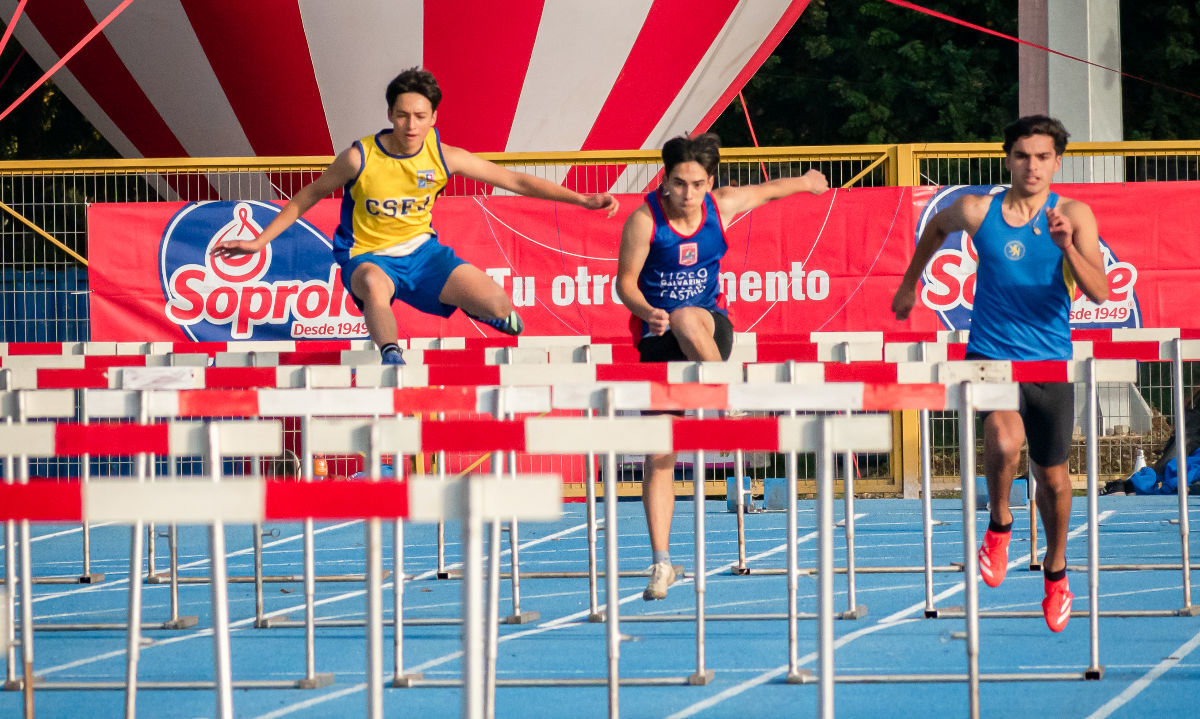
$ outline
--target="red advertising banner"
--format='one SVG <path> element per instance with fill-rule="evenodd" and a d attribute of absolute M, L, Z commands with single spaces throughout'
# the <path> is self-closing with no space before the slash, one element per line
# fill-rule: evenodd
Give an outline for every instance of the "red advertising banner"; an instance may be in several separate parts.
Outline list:
<path fill-rule="evenodd" d="M 102 341 L 283 339 L 367 337 L 361 317 L 340 281 L 329 243 L 337 222 L 340 200 L 324 200 L 262 252 L 251 257 L 214 261 L 207 250 L 220 240 L 254 236 L 280 210 L 276 204 L 256 202 L 93 204 L 88 209 L 92 339 Z M 819 197 L 799 194 L 732 219 L 720 277 L 736 330 L 787 336 L 822 331 L 969 329 L 974 267 L 973 251 L 965 235 L 951 235 L 925 271 L 916 309 L 907 322 L 896 322 L 890 312 L 891 297 L 913 253 L 917 234 L 931 216 L 963 193 L 987 193 L 998 188 L 979 186 L 833 190 Z M 622 210 L 612 219 L 574 207 L 517 197 L 439 198 L 435 226 L 442 242 L 490 275 L 508 291 L 532 335 L 628 336 L 628 315 L 613 291 L 621 226 L 642 197 L 621 196 Z M 1194 278 L 1200 266 L 1200 223 L 1189 204 L 1200 183 L 1055 185 L 1056 192 L 1089 203 L 1097 217 L 1112 293 L 1101 307 L 1080 296 L 1072 309 L 1074 327 L 1195 326 L 1187 307 L 1199 296 Z M 444 320 L 395 303 L 402 337 L 481 336 L 494 332 L 459 313 Z"/>

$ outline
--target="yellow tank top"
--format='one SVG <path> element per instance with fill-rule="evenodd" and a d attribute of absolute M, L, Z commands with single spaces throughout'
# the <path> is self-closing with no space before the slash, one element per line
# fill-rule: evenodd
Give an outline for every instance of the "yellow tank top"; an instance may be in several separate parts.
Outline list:
<path fill-rule="evenodd" d="M 380 143 L 380 136 L 390 134 L 390 129 L 362 138 L 357 142 L 363 157 L 360 173 L 345 188 L 340 221 L 334 247 L 348 251 L 351 257 L 396 246 L 434 232 L 432 225 L 432 210 L 434 201 L 444 188 L 449 175 L 442 155 L 438 131 L 434 128 L 428 132 L 420 149 L 412 155 L 404 156 L 390 154 Z"/>

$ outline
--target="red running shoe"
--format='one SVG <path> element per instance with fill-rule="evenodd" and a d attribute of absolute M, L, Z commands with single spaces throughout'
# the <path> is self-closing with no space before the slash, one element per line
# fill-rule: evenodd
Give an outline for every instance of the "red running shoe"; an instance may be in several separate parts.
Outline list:
<path fill-rule="evenodd" d="M 1052 632 L 1062 632 L 1069 620 L 1074 596 L 1069 590 L 1068 581 L 1065 576 L 1063 579 L 1053 582 L 1044 579 L 1045 598 L 1042 602 L 1043 613 L 1048 627 Z"/>
<path fill-rule="evenodd" d="M 978 559 L 980 574 L 986 584 L 991 587 L 998 587 L 1003 581 L 1006 574 L 1008 559 L 1008 549 L 1011 536 L 1011 532 L 1005 533 L 994 532 L 989 529 L 985 533 L 982 545 L 978 553 Z"/>

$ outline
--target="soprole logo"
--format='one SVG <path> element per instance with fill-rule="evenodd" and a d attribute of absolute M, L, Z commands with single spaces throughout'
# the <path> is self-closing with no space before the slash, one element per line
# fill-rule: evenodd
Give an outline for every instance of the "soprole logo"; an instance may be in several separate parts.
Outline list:
<path fill-rule="evenodd" d="M 221 202 L 189 203 L 173 217 L 162 236 L 159 253 L 166 314 L 193 340 L 320 338 L 367 336 L 362 316 L 341 283 L 328 239 L 309 223 L 299 220 L 259 253 L 232 258 L 214 258 L 209 252 L 218 242 L 254 239 L 280 210 L 276 205 L 259 202 Z"/>
<path fill-rule="evenodd" d="M 936 312 L 947 329 L 969 329 L 974 297 L 978 257 L 971 238 L 964 232 L 956 232 L 948 235 L 942 246 L 933 256 L 922 274 L 922 284 L 919 294 L 922 303 Z M 1138 270 L 1133 265 L 1120 261 L 1101 236 L 1100 242 L 1109 289 L 1109 299 L 1102 304 L 1092 303 L 1077 287 L 1070 314 L 1070 323 L 1073 328 L 1141 327 L 1140 310 L 1135 291 Z M 922 207 L 918 219 L 914 241 L 918 241 L 929 220 L 937 213 L 947 208 L 964 195 L 997 194 L 1008 186 L 952 186 L 939 189 Z M 1024 246 L 1005 249 L 1011 259 L 1018 259 L 1024 255 Z"/>

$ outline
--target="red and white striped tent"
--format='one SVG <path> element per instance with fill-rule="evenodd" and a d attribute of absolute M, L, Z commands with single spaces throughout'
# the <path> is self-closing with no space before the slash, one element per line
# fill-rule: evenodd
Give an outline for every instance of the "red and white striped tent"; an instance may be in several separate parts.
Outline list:
<path fill-rule="evenodd" d="M 149 0 L 0 0 L 0 13 L 6 23 L 23 7 L 12 27 L 17 40 L 44 69 L 54 65 L 112 13 L 111 21 L 53 76 L 58 86 L 124 157 L 318 156 L 334 154 L 354 140 L 386 125 L 385 85 L 402 68 L 421 64 L 436 73 L 445 94 L 438 122 L 445 141 L 473 151 L 560 151 L 651 148 L 680 133 L 706 129 L 735 96 L 807 6 L 808 0 L 613 0 L 602 2 L 567 0 Z"/>

